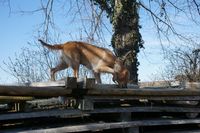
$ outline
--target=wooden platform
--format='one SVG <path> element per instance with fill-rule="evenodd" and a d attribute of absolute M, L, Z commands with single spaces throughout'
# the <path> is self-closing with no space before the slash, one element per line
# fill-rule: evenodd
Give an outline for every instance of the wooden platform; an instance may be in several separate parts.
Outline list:
<path fill-rule="evenodd" d="M 34 83 L 29 86 L 10 86 L 0 85 L 0 103 L 7 105 L 5 110 L 0 111 L 0 132 L 13 132 L 42 133 L 47 132 L 51 133 L 56 132 L 73 132 L 98 131 L 120 129 L 118 128 L 127 129 L 131 129 L 124 132 L 130 133 L 131 132 L 138 133 L 147 127 L 167 126 L 178 125 L 185 125 L 185 127 L 192 125 L 195 126 L 200 124 L 200 118 L 198 115 L 200 112 L 199 99 L 200 101 L 200 83 L 183 83 L 179 84 L 171 83 L 167 86 L 154 86 L 148 87 L 144 86 L 142 87 L 135 85 L 128 85 L 128 88 L 120 88 L 116 85 L 96 85 L 93 79 L 88 79 L 78 80 L 74 78 L 69 78 L 65 81 Z M 9 108 L 13 103 L 22 104 L 21 109 L 13 111 L 9 110 Z M 34 124 L 41 120 L 43 124 L 47 122 L 47 124 L 32 128 L 32 125 L 25 125 L 26 121 Z M 76 103 L 68 108 L 65 104 L 73 99 Z M 52 120 L 58 120 L 58 126 L 56 122 L 55 125 L 50 122 Z M 72 121 L 73 121 L 69 123 L 66 121 Z"/>

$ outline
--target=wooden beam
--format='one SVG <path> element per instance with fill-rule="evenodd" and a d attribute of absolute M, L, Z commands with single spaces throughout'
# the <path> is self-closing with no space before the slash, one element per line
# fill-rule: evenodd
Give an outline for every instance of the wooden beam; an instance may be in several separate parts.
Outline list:
<path fill-rule="evenodd" d="M 72 90 L 70 89 L 66 89 L 62 87 L 39 87 L 23 86 L 10 86 L 0 85 L 0 95 L 5 96 L 39 96 L 48 97 L 59 96 L 68 95 L 72 93 Z"/>
<path fill-rule="evenodd" d="M 0 100 L 1 104 L 3 101 L 3 103 L 14 102 L 19 102 L 33 100 L 34 98 L 35 97 L 25 96 L 27 97 L 17 96 L 0 96 Z"/>
<path fill-rule="evenodd" d="M 71 125 L 59 127 L 50 128 L 46 129 L 46 128 L 41 129 L 37 129 L 33 130 L 33 129 L 30 130 L 20 131 L 20 133 L 51 133 L 60 132 L 64 133 L 75 132 L 94 131 L 100 131 L 112 129 L 125 128 L 135 127 L 146 126 L 153 126 L 170 125 L 175 125 L 192 124 L 198 124 L 200 123 L 200 119 L 181 119 L 177 120 L 163 119 L 164 120 L 160 119 L 162 120 L 139 120 L 134 121 L 114 122 L 107 122 L 95 123 L 91 123 L 76 125 Z"/>
<path fill-rule="evenodd" d="M 189 96 L 185 95 L 181 96 L 177 95 L 177 96 L 172 95 L 171 97 L 171 95 L 165 96 L 154 95 L 150 96 L 146 95 L 127 95 L 129 96 L 121 95 L 122 96 L 118 95 L 119 96 L 115 95 L 105 95 L 107 96 L 101 95 L 91 95 L 86 97 L 89 97 L 94 100 L 117 100 L 121 99 L 130 100 L 142 100 L 149 101 L 147 100 L 161 101 L 165 100 L 166 101 L 198 101 L 196 102 L 200 101 L 200 96 Z"/>
<path fill-rule="evenodd" d="M 66 81 L 64 80 L 57 80 L 59 81 L 54 81 L 40 82 L 34 82 L 30 84 L 30 86 L 37 87 L 51 87 L 49 86 L 53 87 L 55 86 L 56 87 L 64 87 L 66 83 Z"/>
<path fill-rule="evenodd" d="M 155 87 L 138 89 L 137 87 L 135 88 L 127 88 L 129 89 L 121 88 L 104 88 L 98 89 L 94 87 L 95 88 L 87 89 L 75 89 L 60 87 L 41 87 L 21 86 L 10 86 L 0 85 L 0 95 L 4 96 L 42 96 L 46 97 L 57 96 L 83 96 L 85 95 L 90 96 L 122 96 L 126 97 L 131 96 L 129 97 L 136 96 L 147 96 L 145 97 L 152 96 L 162 97 L 169 96 L 174 96 L 172 97 L 181 96 L 200 96 L 200 87 L 199 85 L 199 90 L 197 86 L 196 85 L 196 89 L 192 89 L 172 88 L 157 88 Z"/>
<path fill-rule="evenodd" d="M 9 120 L 27 119 L 33 118 L 50 117 L 58 117 L 71 118 L 87 116 L 89 115 L 86 113 L 81 113 L 81 111 L 76 109 L 75 111 L 75 109 L 71 109 L 63 110 L 56 109 L 54 110 L 48 110 L 32 112 L 19 113 L 15 113 L 1 114 L 0 117 L 0 121 Z"/>
<path fill-rule="evenodd" d="M 159 88 L 153 87 L 153 88 L 135 89 L 136 88 L 124 89 L 117 88 L 103 89 L 91 89 L 87 91 L 87 95 L 91 95 L 100 96 L 98 95 L 107 96 L 200 96 L 200 89 L 196 89 L 192 90 L 176 88 Z"/>
<path fill-rule="evenodd" d="M 106 108 L 90 110 L 69 109 L 56 109 L 39 111 L 31 112 L 18 112 L 14 113 L 0 114 L 0 121 L 10 120 L 25 119 L 35 118 L 48 117 L 46 118 L 53 117 L 58 117 L 71 118 L 80 117 L 89 116 L 93 114 L 103 114 L 122 113 L 141 112 L 145 113 L 154 112 L 167 112 L 186 113 L 200 113 L 200 108 L 196 107 L 169 107 L 171 106 L 163 107 L 159 106 L 155 107 L 150 106 L 152 107 L 122 107 L 110 108 Z"/>

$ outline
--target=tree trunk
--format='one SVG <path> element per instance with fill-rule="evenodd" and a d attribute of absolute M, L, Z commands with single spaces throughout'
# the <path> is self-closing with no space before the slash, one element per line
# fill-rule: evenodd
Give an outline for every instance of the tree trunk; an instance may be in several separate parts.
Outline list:
<path fill-rule="evenodd" d="M 123 57 L 127 52 L 131 50 L 133 52 L 132 53 L 128 55 L 125 63 L 130 72 L 130 82 L 133 83 L 138 83 L 138 67 L 139 63 L 137 58 L 137 54 L 138 54 L 140 48 L 143 47 L 142 44 L 141 36 L 139 32 L 139 22 L 138 7 L 136 3 L 136 0 L 115 0 L 113 12 L 113 17 L 112 15 L 111 21 L 113 25 L 113 29 L 114 33 L 112 37 L 112 45 L 114 49 L 115 54 L 119 57 Z"/>

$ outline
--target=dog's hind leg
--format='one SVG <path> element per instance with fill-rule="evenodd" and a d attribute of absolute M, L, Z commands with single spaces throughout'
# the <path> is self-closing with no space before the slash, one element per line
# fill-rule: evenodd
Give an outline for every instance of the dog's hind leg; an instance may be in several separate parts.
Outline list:
<path fill-rule="evenodd" d="M 74 66 L 73 67 L 72 66 L 73 70 L 74 77 L 79 78 L 79 65 Z"/>
<path fill-rule="evenodd" d="M 55 81 L 55 73 L 61 70 L 63 70 L 67 68 L 68 68 L 68 64 L 66 64 L 66 61 L 65 63 L 62 59 L 61 62 L 54 68 L 50 69 L 51 77 L 51 81 Z"/>

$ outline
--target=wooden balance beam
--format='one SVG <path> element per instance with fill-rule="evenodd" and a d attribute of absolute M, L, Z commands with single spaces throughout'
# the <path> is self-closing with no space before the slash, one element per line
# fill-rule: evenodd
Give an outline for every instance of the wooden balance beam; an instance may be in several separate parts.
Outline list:
<path fill-rule="evenodd" d="M 49 83 L 48 82 L 42 83 L 32 84 L 32 86 L 14 86 L 0 85 L 0 96 L 28 96 L 43 97 L 47 97 L 68 96 L 119 96 L 130 96 L 128 97 L 137 96 L 147 96 L 145 97 L 154 96 L 200 96 L 200 83 L 185 83 L 184 86 L 172 87 L 166 86 L 168 87 L 149 87 L 139 88 L 139 87 L 135 85 L 131 86 L 128 88 L 118 88 L 117 85 L 101 85 L 95 84 L 95 83 L 94 79 L 84 79 L 83 81 L 79 81 L 78 82 L 76 78 L 67 78 L 67 80 L 63 82 L 58 81 L 57 82 Z M 60 86 L 52 85 L 58 83 L 59 82 Z M 47 86 L 50 85 L 52 86 Z"/>

